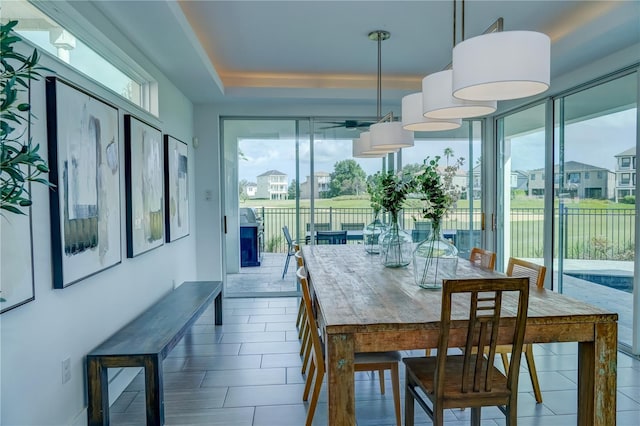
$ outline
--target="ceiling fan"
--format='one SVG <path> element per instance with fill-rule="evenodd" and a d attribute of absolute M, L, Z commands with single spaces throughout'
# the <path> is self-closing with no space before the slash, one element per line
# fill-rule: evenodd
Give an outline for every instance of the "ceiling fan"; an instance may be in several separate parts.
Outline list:
<path fill-rule="evenodd" d="M 329 126 L 323 127 L 321 129 L 339 128 L 343 127 L 349 130 L 368 129 L 369 126 L 376 123 L 376 121 L 370 121 L 348 120 L 343 121 L 335 121 L 323 122 L 329 124 L 334 124 Z"/>

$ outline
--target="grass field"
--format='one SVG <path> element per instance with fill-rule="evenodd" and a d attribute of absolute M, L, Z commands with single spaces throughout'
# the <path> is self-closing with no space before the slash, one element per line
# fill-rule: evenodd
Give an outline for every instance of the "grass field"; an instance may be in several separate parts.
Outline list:
<path fill-rule="evenodd" d="M 564 203 L 563 223 L 559 223 L 558 203 L 554 209 L 554 249 L 557 255 L 561 249 L 566 259 L 632 260 L 634 255 L 635 215 L 634 205 L 616 203 L 604 200 L 572 200 Z M 511 257 L 542 257 L 543 252 L 544 212 L 543 200 L 522 197 L 512 200 L 509 221 L 505 226 Z M 296 217 L 294 200 L 250 200 L 242 203 L 241 207 L 253 207 L 264 220 L 266 251 L 279 252 L 287 250 L 281 229 L 286 224 L 297 239 L 304 239 L 306 228 L 311 221 L 310 200 L 300 200 L 300 215 Z M 331 229 L 338 230 L 346 223 L 363 225 L 372 221 L 372 212 L 367 195 L 359 197 L 341 197 L 315 200 L 315 224 L 328 224 Z M 469 201 L 460 200 L 455 211 L 444 219 L 443 229 L 463 230 L 470 229 Z M 409 200 L 403 212 L 404 227 L 408 230 L 415 229 L 414 220 L 422 220 L 418 200 Z M 481 206 L 479 200 L 474 200 L 473 229 L 480 229 Z M 562 238 L 558 237 L 562 226 Z"/>
<path fill-rule="evenodd" d="M 316 199 L 314 204 L 316 208 L 370 208 L 369 196 L 365 194 L 360 196 L 341 196 L 329 199 Z M 617 203 L 607 200 L 582 199 L 577 201 L 571 200 L 565 202 L 565 206 L 572 208 L 596 209 L 619 210 L 633 210 L 636 205 Z M 249 207 L 258 208 L 262 207 L 289 208 L 295 208 L 295 200 L 282 200 L 251 199 L 240 202 L 240 207 Z M 525 197 L 517 197 L 511 201 L 511 208 L 544 208 L 544 203 L 543 199 Z M 469 207 L 469 200 L 459 200 L 456 207 L 464 209 Z M 300 200 L 300 207 L 306 208 L 310 208 L 310 199 Z M 408 207 L 419 207 L 419 201 L 417 200 L 408 200 Z M 473 204 L 475 208 L 480 208 L 481 204 L 480 200 L 474 200 Z M 556 208 L 558 204 L 556 201 Z"/>

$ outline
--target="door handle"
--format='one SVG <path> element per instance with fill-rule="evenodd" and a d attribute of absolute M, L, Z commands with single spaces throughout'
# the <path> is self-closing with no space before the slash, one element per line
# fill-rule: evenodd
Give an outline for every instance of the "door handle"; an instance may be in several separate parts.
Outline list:
<path fill-rule="evenodd" d="M 227 234 L 227 218 L 226 214 L 223 218 L 223 222 L 224 234 Z"/>

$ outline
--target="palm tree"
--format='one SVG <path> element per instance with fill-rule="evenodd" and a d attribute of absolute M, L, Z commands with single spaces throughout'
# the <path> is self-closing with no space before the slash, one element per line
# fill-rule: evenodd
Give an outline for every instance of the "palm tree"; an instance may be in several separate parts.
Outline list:
<path fill-rule="evenodd" d="M 448 147 L 444 149 L 444 155 L 446 158 L 446 163 L 448 167 L 449 165 L 449 160 L 452 156 L 453 158 L 454 153 L 453 149 L 449 147 Z"/>

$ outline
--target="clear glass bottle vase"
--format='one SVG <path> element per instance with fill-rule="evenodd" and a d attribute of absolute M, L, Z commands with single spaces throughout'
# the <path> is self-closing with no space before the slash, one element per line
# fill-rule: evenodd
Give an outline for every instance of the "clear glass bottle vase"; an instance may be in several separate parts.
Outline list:
<path fill-rule="evenodd" d="M 387 226 L 383 224 L 376 213 L 372 222 L 365 226 L 363 230 L 363 238 L 365 250 L 367 253 L 374 254 L 380 254 L 380 235 L 387 230 Z"/>
<path fill-rule="evenodd" d="M 411 262 L 413 249 L 413 243 L 411 235 L 402 229 L 399 223 L 397 213 L 391 212 L 391 222 L 386 231 L 379 236 L 380 248 L 380 257 L 382 264 L 386 267 L 402 267 L 407 266 Z"/>
<path fill-rule="evenodd" d="M 418 244 L 413 253 L 413 262 L 414 276 L 416 284 L 423 288 L 442 288 L 442 279 L 454 278 L 456 273 L 458 258 L 458 250 L 450 241 L 444 238 L 440 232 L 440 228 L 435 226 L 427 239 Z"/>

